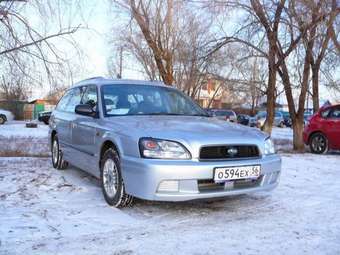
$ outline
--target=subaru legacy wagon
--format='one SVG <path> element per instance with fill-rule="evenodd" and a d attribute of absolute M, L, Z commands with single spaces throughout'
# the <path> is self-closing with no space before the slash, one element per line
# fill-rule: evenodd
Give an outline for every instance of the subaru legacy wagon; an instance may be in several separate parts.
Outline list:
<path fill-rule="evenodd" d="M 91 174 L 100 179 L 103 195 L 109 205 L 120 207 L 131 204 L 133 197 L 149 200 L 168 201 L 181 201 L 213 198 L 273 189 L 278 184 L 281 168 L 281 159 L 275 152 L 273 144 L 269 136 L 259 130 L 212 118 L 190 98 L 175 88 L 159 83 L 143 81 L 115 80 L 100 78 L 92 78 L 77 83 L 64 94 L 50 118 L 50 135 L 52 162 L 55 169 L 65 169 L 69 163 Z"/>

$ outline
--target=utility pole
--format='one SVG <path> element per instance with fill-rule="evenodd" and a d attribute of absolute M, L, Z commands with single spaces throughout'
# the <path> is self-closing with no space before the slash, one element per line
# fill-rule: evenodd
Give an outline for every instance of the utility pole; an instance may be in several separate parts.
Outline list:
<path fill-rule="evenodd" d="M 122 79 L 122 73 L 123 57 L 123 46 L 121 46 L 120 49 L 120 54 L 119 59 L 120 57 L 119 64 L 119 72 L 117 76 L 118 79 Z"/>

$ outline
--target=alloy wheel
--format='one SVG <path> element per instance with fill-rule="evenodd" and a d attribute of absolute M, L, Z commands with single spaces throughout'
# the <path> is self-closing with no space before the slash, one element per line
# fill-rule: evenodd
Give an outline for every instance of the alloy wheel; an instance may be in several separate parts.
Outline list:
<path fill-rule="evenodd" d="M 112 159 L 107 159 L 105 162 L 103 170 L 103 180 L 104 188 L 107 194 L 110 198 L 112 198 L 116 195 L 117 191 L 118 182 L 117 167 L 115 163 Z"/>
<path fill-rule="evenodd" d="M 327 142 L 325 137 L 321 135 L 317 135 L 315 136 L 314 136 L 311 142 L 312 151 L 314 151 L 316 153 L 320 153 L 320 154 L 325 152 L 327 148 Z"/>
<path fill-rule="evenodd" d="M 59 147 L 57 139 L 54 139 L 52 149 L 52 158 L 54 165 L 57 165 L 58 164 L 59 152 Z"/>

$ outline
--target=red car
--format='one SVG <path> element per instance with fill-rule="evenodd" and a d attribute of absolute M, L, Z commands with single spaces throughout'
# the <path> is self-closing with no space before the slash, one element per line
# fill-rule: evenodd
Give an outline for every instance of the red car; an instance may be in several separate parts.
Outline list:
<path fill-rule="evenodd" d="M 305 144 L 310 146 L 311 151 L 318 154 L 325 153 L 330 149 L 335 150 L 340 150 L 340 104 L 338 105 L 327 106 L 322 108 L 315 114 L 311 118 L 309 122 L 305 127 L 303 135 L 304 140 Z"/>

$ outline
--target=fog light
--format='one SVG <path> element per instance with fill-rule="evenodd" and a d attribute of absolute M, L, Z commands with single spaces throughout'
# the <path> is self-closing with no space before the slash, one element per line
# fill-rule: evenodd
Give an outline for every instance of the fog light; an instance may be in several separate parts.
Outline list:
<path fill-rule="evenodd" d="M 178 192 L 179 190 L 179 181 L 175 180 L 170 180 L 172 181 L 163 181 L 159 184 L 158 191 L 161 192 Z"/>

